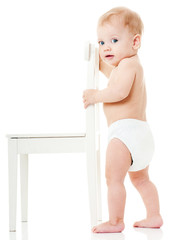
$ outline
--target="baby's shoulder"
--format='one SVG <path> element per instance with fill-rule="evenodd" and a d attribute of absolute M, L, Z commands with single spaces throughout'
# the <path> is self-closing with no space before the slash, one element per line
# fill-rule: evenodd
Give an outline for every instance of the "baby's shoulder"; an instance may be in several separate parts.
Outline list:
<path fill-rule="evenodd" d="M 138 57 L 139 56 L 133 56 L 135 57 L 127 58 L 122 59 L 116 69 L 116 71 L 114 68 L 114 73 L 119 74 L 120 74 L 120 75 L 125 73 L 126 74 L 128 73 L 129 74 L 138 76 L 139 75 L 143 74 L 143 68 Z"/>
<path fill-rule="evenodd" d="M 130 69 L 128 68 L 133 68 L 137 70 L 137 69 L 142 68 L 142 66 L 139 59 L 137 55 L 135 55 L 135 56 L 127 58 L 122 59 L 119 64 L 118 67 L 121 68 L 126 68 Z"/>

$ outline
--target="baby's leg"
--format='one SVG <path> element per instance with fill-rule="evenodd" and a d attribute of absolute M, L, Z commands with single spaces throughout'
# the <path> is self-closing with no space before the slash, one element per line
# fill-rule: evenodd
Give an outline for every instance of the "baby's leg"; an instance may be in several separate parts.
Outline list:
<path fill-rule="evenodd" d="M 125 145 L 118 139 L 112 139 L 109 144 L 107 149 L 106 160 L 106 177 L 108 189 L 108 197 L 109 217 L 109 221 L 94 227 L 92 230 L 95 233 L 116 232 L 120 232 L 123 231 L 124 227 L 124 221 L 123 223 L 124 213 L 125 203 L 126 197 L 126 193 L 124 185 L 124 179 L 128 171 L 131 164 L 131 156 L 129 151 Z"/>
<path fill-rule="evenodd" d="M 158 228 L 162 226 L 163 222 L 160 214 L 159 199 L 157 190 L 154 184 L 150 181 L 148 173 L 148 167 L 140 171 L 134 172 L 129 172 L 129 175 L 131 180 L 133 184 L 139 192 L 144 202 L 146 208 L 147 214 L 147 218 L 134 224 L 134 227 L 141 227 Z"/>

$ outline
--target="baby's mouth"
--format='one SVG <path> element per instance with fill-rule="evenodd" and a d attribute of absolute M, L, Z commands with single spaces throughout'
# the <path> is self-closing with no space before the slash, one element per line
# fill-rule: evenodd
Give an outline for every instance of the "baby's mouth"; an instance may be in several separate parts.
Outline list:
<path fill-rule="evenodd" d="M 105 58 L 107 59 L 111 59 L 115 56 L 113 55 L 106 55 Z"/>

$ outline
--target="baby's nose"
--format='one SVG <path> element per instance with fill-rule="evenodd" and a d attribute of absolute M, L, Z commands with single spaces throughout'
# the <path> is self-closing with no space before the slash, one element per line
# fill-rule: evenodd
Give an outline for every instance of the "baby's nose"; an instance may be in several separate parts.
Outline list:
<path fill-rule="evenodd" d="M 104 45 L 104 51 L 110 51 L 111 49 L 110 45 L 106 43 Z"/>

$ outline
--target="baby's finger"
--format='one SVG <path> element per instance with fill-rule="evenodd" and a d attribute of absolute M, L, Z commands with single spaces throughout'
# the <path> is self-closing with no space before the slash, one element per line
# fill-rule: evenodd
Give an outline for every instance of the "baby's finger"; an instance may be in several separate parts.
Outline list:
<path fill-rule="evenodd" d="M 83 95 L 82 99 L 83 97 L 83 102 L 87 101 L 86 100 L 86 99 Z"/>
<path fill-rule="evenodd" d="M 87 108 L 89 104 L 85 101 L 84 106 L 85 110 Z"/>

